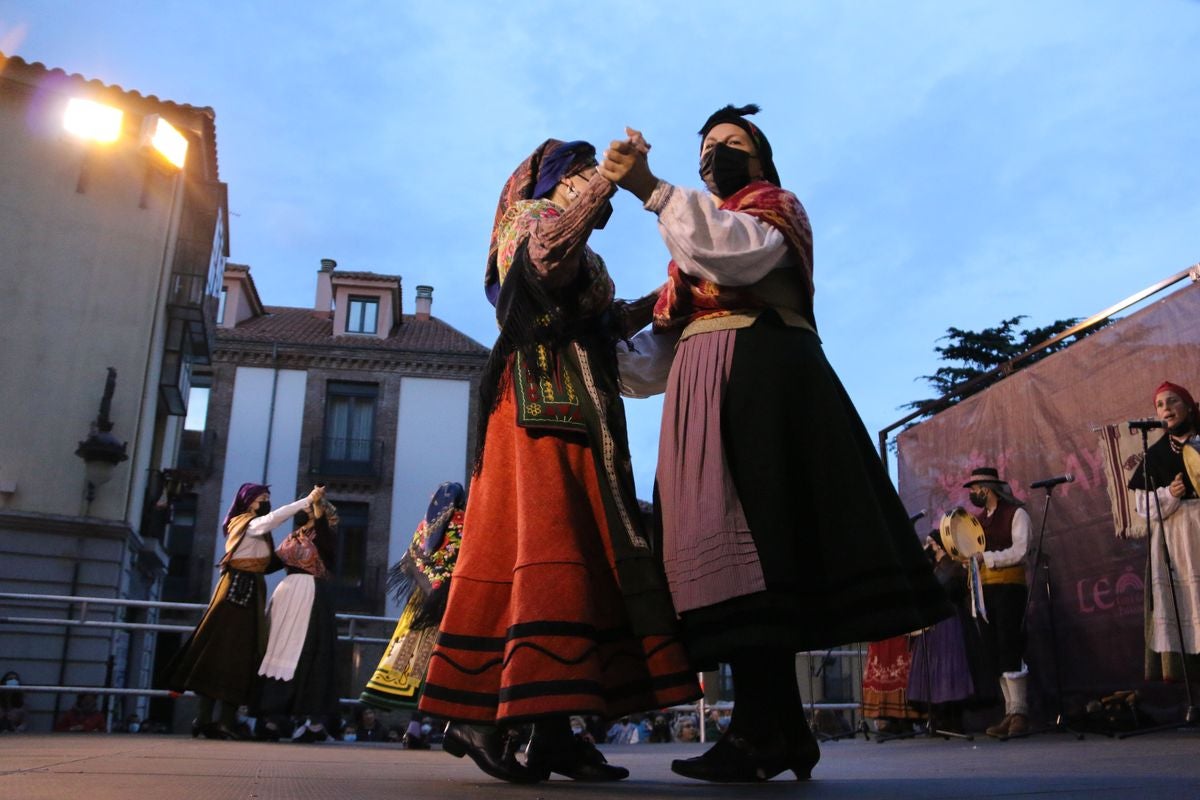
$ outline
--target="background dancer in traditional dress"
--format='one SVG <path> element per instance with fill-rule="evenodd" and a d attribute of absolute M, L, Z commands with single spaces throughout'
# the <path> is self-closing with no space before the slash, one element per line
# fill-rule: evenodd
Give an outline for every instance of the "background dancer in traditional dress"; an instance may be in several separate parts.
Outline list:
<path fill-rule="evenodd" d="M 307 497 L 271 511 L 269 486 L 245 482 L 239 489 L 221 527 L 225 537 L 225 555 L 219 563 L 221 573 L 209 605 L 199 624 L 166 669 L 166 686 L 176 692 L 192 690 L 199 696 L 198 713 L 192 727 L 193 737 L 202 734 L 210 738 L 237 738 L 234 730 L 237 707 L 252 702 L 258 668 L 265 653 L 268 633 L 264 610 L 266 590 L 264 573 L 283 567 L 274 554 L 271 532 L 302 510 L 321 500 L 325 490 L 315 486 Z M 215 723 L 212 718 L 216 699 L 221 701 L 220 717 Z"/>
<path fill-rule="evenodd" d="M 1200 561 L 1200 502 L 1197 498 L 1197 488 L 1184 464 L 1183 450 L 1200 431 L 1200 408 L 1185 387 L 1166 381 L 1154 391 L 1155 416 L 1167 424 L 1167 430 L 1147 451 L 1145 476 L 1140 463 L 1132 469 L 1128 487 L 1136 491 L 1137 512 L 1144 518 L 1150 512 L 1150 554 L 1147 580 L 1145 641 L 1146 647 L 1145 675 L 1148 680 L 1182 681 L 1184 673 L 1180 662 L 1181 654 L 1186 654 L 1189 677 L 1194 684 L 1200 674 Z M 1163 541 L 1164 533 L 1173 570 L 1175 597 L 1173 602 Z M 1175 600 L 1179 607 L 1179 626 L 1176 623 Z M 1152 487 L 1156 497 L 1151 497 L 1147 490 Z M 1183 633 L 1182 646 L 1179 637 L 1180 626 Z"/>
<path fill-rule="evenodd" d="M 759 109 L 728 107 L 713 114 L 701 127 L 700 174 L 711 194 L 668 184 L 651 174 L 641 134 L 627 129 L 630 141 L 614 141 L 600 167 L 654 212 L 672 260 L 654 314 L 654 335 L 639 334 L 634 349 L 670 358 L 658 467 L 664 562 L 694 667 L 711 670 L 721 661 L 731 664 L 736 707 L 727 733 L 703 756 L 672 763 L 679 774 L 714 781 L 765 780 L 787 769 L 803 780 L 820 757 L 817 744 L 805 721 L 795 671 L 795 652 L 850 642 L 878 640 L 923 627 L 950 613 L 904 509 L 853 405 L 823 354 L 813 313 L 812 231 L 797 196 L 782 189 L 766 136 L 745 117 Z"/>
<path fill-rule="evenodd" d="M 362 704 L 389 710 L 416 709 L 447 600 L 452 577 L 461 547 L 466 495 L 461 483 L 447 482 L 440 485 L 432 497 L 424 518 L 419 522 L 407 552 L 390 570 L 388 583 L 394 599 L 403 610 L 391 639 L 376 669 L 360 696 Z M 417 723 L 417 738 L 421 734 Z"/>
<path fill-rule="evenodd" d="M 335 662 L 337 641 L 336 618 L 328 577 L 335 565 L 337 527 L 339 522 L 335 506 L 323 499 L 309 508 L 308 519 L 278 546 L 277 553 L 288 573 L 275 589 L 270 600 L 268 645 L 258 671 L 261 680 L 257 711 L 261 717 L 307 718 L 307 728 L 315 733 L 324 730 L 339 710 Z"/>
<path fill-rule="evenodd" d="M 618 780 L 629 772 L 606 763 L 599 750 L 571 734 L 569 715 L 618 716 L 695 700 L 700 691 L 677 636 L 677 624 L 660 566 L 651 551 L 635 498 L 622 403 L 617 386 L 615 342 L 650 319 L 625 322 L 630 308 L 613 305 L 614 288 L 603 261 L 585 244 L 592 230 L 606 221 L 615 185 L 597 173 L 591 144 L 548 140 L 520 165 L 504 187 L 497 211 L 485 277 L 485 292 L 495 306 L 500 333 L 481 384 L 481 449 L 466 508 L 465 536 L 420 705 L 421 711 L 450 720 L 442 748 L 455 755 L 469 754 L 486 773 L 505 780 L 527 782 L 556 773 L 580 780 Z M 524 766 L 517 761 L 503 728 L 517 722 L 534 722 Z"/>

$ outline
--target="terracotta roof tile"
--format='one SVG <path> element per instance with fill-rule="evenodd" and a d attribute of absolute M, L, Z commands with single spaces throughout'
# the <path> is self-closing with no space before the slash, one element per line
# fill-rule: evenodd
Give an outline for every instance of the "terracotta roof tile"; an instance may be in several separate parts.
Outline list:
<path fill-rule="evenodd" d="M 334 280 L 346 278 L 367 280 L 384 281 L 394 283 L 400 283 L 401 277 L 397 275 L 387 275 L 364 271 L 349 271 L 337 270 L 330 273 Z"/>
<path fill-rule="evenodd" d="M 386 339 L 367 336 L 346 335 L 332 336 L 332 315 L 309 308 L 266 306 L 266 315 L 247 320 L 232 329 L 222 328 L 217 329 L 217 343 L 239 341 L 271 342 L 339 347 L 351 347 L 375 350 L 416 351 L 451 354 L 487 355 L 488 348 L 437 318 L 419 321 L 412 315 L 404 315 L 402 324 Z"/>
<path fill-rule="evenodd" d="M 126 89 L 116 84 L 106 84 L 97 79 L 89 79 L 77 73 L 68 73 L 60 68 L 50 68 L 40 62 L 28 62 L 16 55 L 9 55 L 0 50 L 0 76 L 26 82 L 33 80 L 69 81 L 98 93 L 119 93 L 127 99 L 143 106 L 153 107 L 156 112 L 162 112 L 174 124 L 186 126 L 201 133 L 206 140 L 211 154 L 211 159 L 208 180 L 219 181 L 215 117 L 215 111 L 210 107 L 196 106 L 159 98 L 155 95 L 144 95 L 135 90 Z"/>

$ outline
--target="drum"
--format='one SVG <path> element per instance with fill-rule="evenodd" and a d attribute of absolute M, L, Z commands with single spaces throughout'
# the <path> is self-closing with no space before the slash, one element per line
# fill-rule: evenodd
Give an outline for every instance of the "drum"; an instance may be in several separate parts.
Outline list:
<path fill-rule="evenodd" d="M 1189 479 L 1194 490 L 1200 495 L 1200 436 L 1194 436 L 1184 443 L 1182 450 L 1182 455 L 1186 474 Z"/>
<path fill-rule="evenodd" d="M 971 560 L 973 556 L 985 552 L 985 535 L 982 526 L 976 517 L 960 507 L 956 508 L 944 515 L 939 526 L 942 543 L 948 555 L 956 560 L 964 562 Z"/>

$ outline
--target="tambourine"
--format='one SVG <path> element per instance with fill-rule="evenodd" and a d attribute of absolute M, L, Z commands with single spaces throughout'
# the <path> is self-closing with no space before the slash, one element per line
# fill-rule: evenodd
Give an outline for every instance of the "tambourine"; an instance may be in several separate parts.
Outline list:
<path fill-rule="evenodd" d="M 976 517 L 959 506 L 944 515 L 939 526 L 942 544 L 947 554 L 957 561 L 966 562 L 971 560 L 974 555 L 985 552 L 985 535 L 982 526 Z M 1200 451 L 1196 455 L 1200 459 Z"/>
<path fill-rule="evenodd" d="M 1185 442 L 1181 451 L 1185 470 L 1193 488 L 1200 494 L 1200 436 L 1194 436 Z"/>

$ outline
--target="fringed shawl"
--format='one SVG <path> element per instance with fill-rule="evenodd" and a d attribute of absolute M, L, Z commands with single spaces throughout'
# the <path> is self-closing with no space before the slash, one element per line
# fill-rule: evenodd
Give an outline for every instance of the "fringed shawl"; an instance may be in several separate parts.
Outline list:
<path fill-rule="evenodd" d="M 440 486 L 432 497 L 425 516 L 419 523 L 407 552 L 391 569 L 388 576 L 388 589 L 399 606 L 405 607 L 415 594 L 420 596 L 420 607 L 412 626 L 415 630 L 440 621 L 448 597 L 450 580 L 457 558 L 462 538 L 466 495 L 461 484 L 447 481 Z"/>

